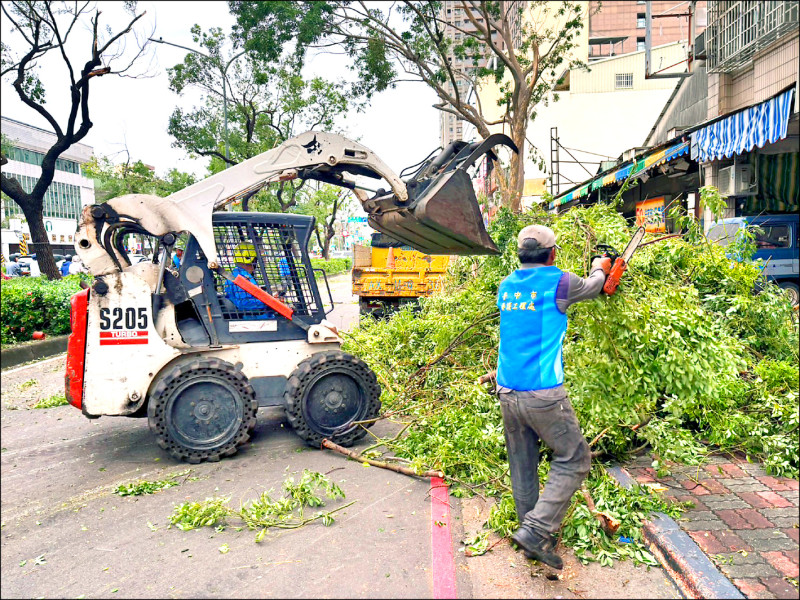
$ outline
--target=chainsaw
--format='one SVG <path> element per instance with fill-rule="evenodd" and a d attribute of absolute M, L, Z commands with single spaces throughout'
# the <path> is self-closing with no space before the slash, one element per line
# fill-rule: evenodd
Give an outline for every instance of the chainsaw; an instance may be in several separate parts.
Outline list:
<path fill-rule="evenodd" d="M 644 237 L 645 233 L 645 228 L 640 226 L 621 255 L 611 246 L 606 244 L 598 244 L 596 248 L 602 253 L 599 257 L 607 257 L 611 259 L 612 265 L 610 272 L 603 287 L 603 291 L 610 296 L 614 294 L 619 284 L 621 277 L 627 269 L 631 258 L 640 245 Z"/>

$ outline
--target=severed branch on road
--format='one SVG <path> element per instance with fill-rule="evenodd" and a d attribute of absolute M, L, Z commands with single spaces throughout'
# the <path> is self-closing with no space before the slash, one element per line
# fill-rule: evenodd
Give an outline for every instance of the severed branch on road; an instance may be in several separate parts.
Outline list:
<path fill-rule="evenodd" d="M 444 472 L 434 470 L 430 470 L 420 473 L 418 473 L 413 470 L 403 466 L 367 458 L 356 452 L 345 448 L 332 442 L 328 439 L 324 439 L 321 444 L 321 448 L 327 448 L 345 456 L 353 460 L 400 473 L 406 475 L 414 477 L 427 478 L 434 477 L 445 478 Z"/>

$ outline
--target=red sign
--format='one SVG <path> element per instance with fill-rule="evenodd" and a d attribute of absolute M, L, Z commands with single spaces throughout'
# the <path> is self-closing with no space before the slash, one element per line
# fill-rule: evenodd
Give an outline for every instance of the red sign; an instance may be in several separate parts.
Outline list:
<path fill-rule="evenodd" d="M 145 330 L 141 331 L 129 330 L 123 330 L 119 331 L 100 331 L 100 345 L 123 345 L 148 344 L 148 332 Z"/>

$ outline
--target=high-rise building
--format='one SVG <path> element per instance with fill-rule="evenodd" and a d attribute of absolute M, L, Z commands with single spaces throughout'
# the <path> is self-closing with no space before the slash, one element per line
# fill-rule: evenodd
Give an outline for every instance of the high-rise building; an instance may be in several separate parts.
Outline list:
<path fill-rule="evenodd" d="M 461 7 L 463 3 L 459 0 L 445 0 L 441 5 L 440 19 L 454 26 L 445 28 L 445 35 L 456 45 L 462 42 L 467 34 L 477 30 Z M 448 59 L 454 68 L 459 96 L 472 104 L 474 100 L 470 72 L 476 68 L 486 66 L 494 55 L 489 54 L 475 64 L 472 58 L 460 59 L 451 53 Z M 455 115 L 442 111 L 440 115 L 440 137 L 442 148 L 455 140 L 462 140 L 469 124 Z M 522 27 L 519 8 L 527 4 L 525 0 L 502 0 L 501 7 L 508 15 L 512 40 L 515 46 L 519 46 Z M 455 89 L 450 81 L 444 87 L 451 95 L 455 94 Z M 495 33 L 494 35 L 498 45 L 505 49 L 504 41 Z M 483 23 L 483 18 L 473 11 L 479 23 Z M 457 74 L 464 74 L 460 78 Z"/>
<path fill-rule="evenodd" d="M 645 49 L 646 15 L 646 4 L 644 0 L 635 1 L 625 0 L 589 0 L 589 61 L 591 61 Z M 651 29 L 651 43 L 653 47 L 689 38 L 689 25 L 687 16 L 677 16 L 688 14 L 689 2 L 676 0 L 652 0 L 651 7 L 652 24 Z M 696 35 L 700 34 L 706 26 L 706 1 L 699 1 L 696 6 L 695 19 Z M 677 15 L 669 17 L 665 15 Z"/>
<path fill-rule="evenodd" d="M 56 253 L 74 254 L 74 236 L 83 206 L 95 203 L 93 180 L 83 175 L 81 166 L 93 156 L 93 147 L 78 142 L 65 151 L 56 162 L 56 168 L 53 181 L 45 194 L 43 214 L 50 243 Z M 2 116 L 1 125 L 2 134 L 9 144 L 9 148 L 4 148 L 8 162 L 1 168 L 4 174 L 15 178 L 27 192 L 31 192 L 41 176 L 41 165 L 45 154 L 56 141 L 54 133 Z M 0 204 L 0 219 L 2 226 L 0 237 L 3 255 L 7 256 L 20 250 L 19 234 L 29 233 L 24 215 L 18 205 L 3 193 Z"/>

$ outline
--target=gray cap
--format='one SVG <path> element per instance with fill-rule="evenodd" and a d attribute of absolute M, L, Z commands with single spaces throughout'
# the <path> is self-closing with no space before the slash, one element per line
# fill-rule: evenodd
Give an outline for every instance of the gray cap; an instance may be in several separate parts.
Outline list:
<path fill-rule="evenodd" d="M 522 249 L 523 243 L 527 240 L 533 240 L 538 243 L 538 246 L 543 249 L 557 247 L 555 235 L 552 229 L 548 227 L 539 225 L 531 225 L 522 229 L 518 236 L 518 247 Z"/>

